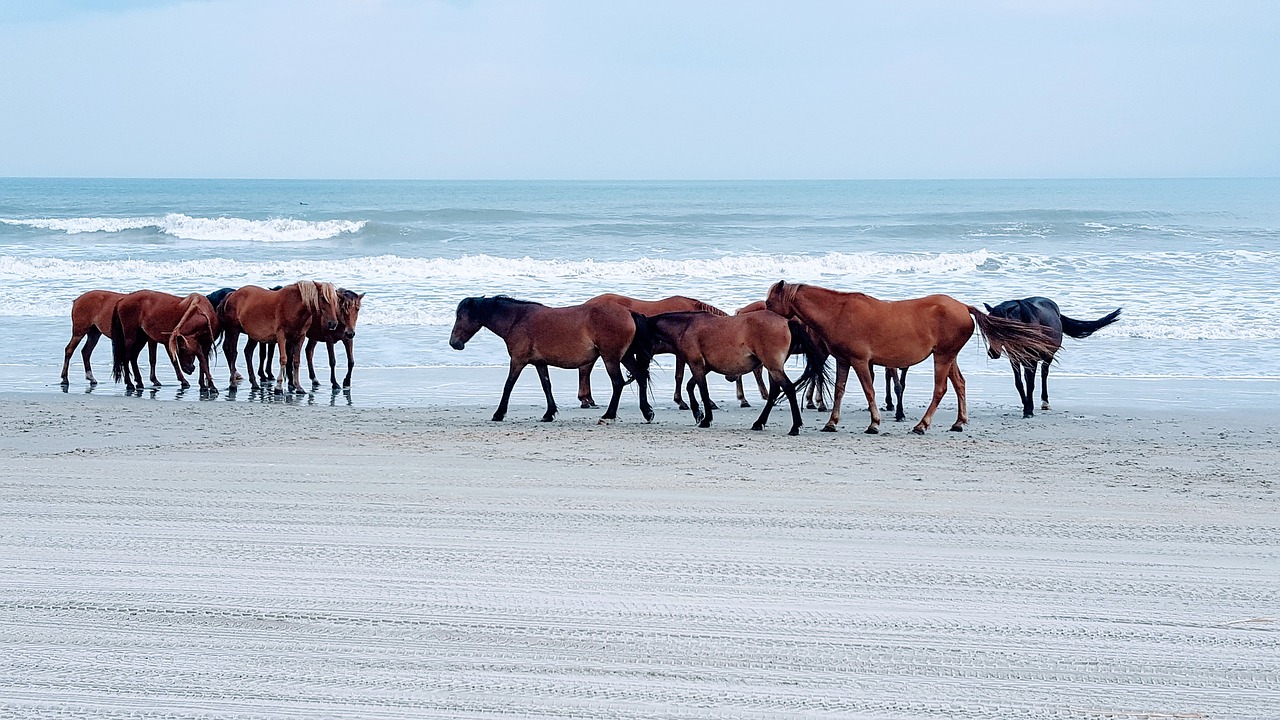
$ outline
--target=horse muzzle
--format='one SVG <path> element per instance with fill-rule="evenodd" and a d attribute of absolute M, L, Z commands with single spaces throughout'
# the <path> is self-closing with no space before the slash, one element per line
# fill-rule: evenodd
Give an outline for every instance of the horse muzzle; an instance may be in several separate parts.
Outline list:
<path fill-rule="evenodd" d="M 329 321 L 327 324 L 327 329 L 332 332 L 338 329 L 339 325 L 338 321 Z"/>
<path fill-rule="evenodd" d="M 354 330 L 346 330 L 343 336 L 347 339 L 353 339 L 356 334 Z"/>
<path fill-rule="evenodd" d="M 456 350 L 463 350 L 465 347 L 465 341 L 455 340 L 451 339 L 449 343 L 452 348 Z"/>

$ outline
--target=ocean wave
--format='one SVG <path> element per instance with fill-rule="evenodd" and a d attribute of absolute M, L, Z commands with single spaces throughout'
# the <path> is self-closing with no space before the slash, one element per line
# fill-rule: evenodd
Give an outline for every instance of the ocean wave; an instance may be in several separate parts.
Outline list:
<path fill-rule="evenodd" d="M 366 225 L 367 221 L 333 220 L 312 221 L 289 218 L 258 220 L 231 217 L 205 218 L 192 217 L 181 213 L 171 213 L 163 216 L 117 218 L 113 217 L 46 218 L 22 219 L 0 218 L 2 224 L 58 231 L 71 235 L 87 233 L 117 233 L 131 230 L 154 229 L 161 233 L 182 239 L 204 241 L 286 242 L 302 242 L 326 239 L 345 233 L 357 233 Z"/>

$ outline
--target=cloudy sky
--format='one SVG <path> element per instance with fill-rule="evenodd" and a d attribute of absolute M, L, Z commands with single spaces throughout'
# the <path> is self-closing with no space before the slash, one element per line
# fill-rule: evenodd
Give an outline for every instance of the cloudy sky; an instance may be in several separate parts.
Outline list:
<path fill-rule="evenodd" d="M 0 176 L 616 179 L 1280 176 L 1280 2 L 1236 0 L 916 0 L 827 2 L 726 0 L 0 0 Z"/>

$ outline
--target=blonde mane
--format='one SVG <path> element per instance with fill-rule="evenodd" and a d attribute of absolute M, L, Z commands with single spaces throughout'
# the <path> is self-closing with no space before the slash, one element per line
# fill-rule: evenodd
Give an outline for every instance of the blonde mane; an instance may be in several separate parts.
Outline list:
<path fill-rule="evenodd" d="M 321 299 L 337 311 L 339 300 L 335 286 L 331 283 L 314 281 L 300 281 L 296 283 L 304 304 L 314 314 L 320 314 L 320 305 Z"/>

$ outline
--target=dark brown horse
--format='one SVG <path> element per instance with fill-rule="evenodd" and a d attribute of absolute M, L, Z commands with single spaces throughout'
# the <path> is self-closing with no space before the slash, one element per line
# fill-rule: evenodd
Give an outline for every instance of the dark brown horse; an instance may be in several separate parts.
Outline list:
<path fill-rule="evenodd" d="M 118 300 L 113 310 L 110 335 L 113 348 L 113 379 L 118 382 L 123 378 L 129 391 L 135 389 L 127 371 L 129 363 L 136 370 L 137 357 L 145 343 L 164 343 L 182 388 L 191 387 L 183 373 L 195 373 L 195 362 L 199 362 L 198 382 L 202 390 L 216 391 L 209 365 L 209 356 L 220 333 L 219 319 L 212 305 L 204 295 L 193 293 L 184 297 L 148 290 L 140 290 L 126 295 Z"/>
<path fill-rule="evenodd" d="M 682 312 L 661 314 L 649 319 L 655 350 L 672 351 L 689 366 L 690 374 L 687 389 L 692 412 L 700 427 L 710 427 L 713 416 L 706 379 L 707 372 L 723 373 L 732 381 L 763 367 L 770 376 L 769 394 L 762 413 L 753 425 L 753 430 L 762 430 L 781 391 L 790 403 L 793 423 L 788 435 L 797 435 L 802 422 L 796 391 L 816 382 L 825 383 L 826 355 L 810 337 L 802 324 L 765 310 L 727 316 L 718 316 L 703 312 Z M 786 374 L 784 366 L 796 344 L 803 348 L 808 364 L 798 383 L 793 384 Z M 698 406 L 695 388 L 700 389 L 702 398 L 707 407 L 704 413 Z"/>
<path fill-rule="evenodd" d="M 459 302 L 449 344 L 458 351 L 484 326 L 505 341 L 510 357 L 510 368 L 499 405 L 492 419 L 498 421 L 504 420 L 513 386 L 526 365 L 533 365 L 537 371 L 547 402 L 547 411 L 541 419 L 545 422 L 553 420 L 558 409 L 551 391 L 548 367 L 580 368 L 601 358 L 612 383 L 611 401 L 600 423 L 615 419 L 625 380 L 620 369 L 626 367 L 638 384 L 641 410 L 646 422 L 654 416 L 649 401 L 647 368 L 651 358 L 645 352 L 653 343 L 645 334 L 645 317 L 614 303 L 598 303 L 556 308 L 499 295 L 494 297 L 469 297 Z"/>
<path fill-rule="evenodd" d="M 66 347 L 60 385 L 69 386 L 69 365 L 74 352 L 81 339 L 85 339 L 82 355 L 86 380 L 92 385 L 98 385 L 90 364 L 91 354 L 100 338 L 105 335 L 110 340 L 112 315 L 116 304 L 125 294 L 106 290 L 92 290 L 82 294 L 74 300 L 71 308 L 72 336 Z M 156 376 L 157 342 L 147 341 L 151 370 L 150 380 L 155 387 L 161 385 Z M 131 366 L 137 386 L 142 387 L 142 377 L 135 358 Z"/>
<path fill-rule="evenodd" d="M 354 363 L 353 349 L 356 325 L 364 293 L 358 294 L 352 291 L 340 288 L 337 290 L 338 302 L 338 327 L 333 330 L 326 330 L 317 316 L 306 333 L 307 343 L 305 352 L 310 379 L 314 388 L 319 385 L 314 368 L 314 351 L 318 343 L 325 342 L 329 362 L 331 385 L 334 390 L 350 386 Z M 347 360 L 347 373 L 341 386 L 336 380 L 336 362 L 334 346 L 338 341 L 343 344 Z"/>
<path fill-rule="evenodd" d="M 1007 301 L 994 307 L 985 305 L 991 316 L 1015 320 L 1042 327 L 1052 340 L 1052 349 L 1030 360 L 1018 361 L 1010 358 L 1017 390 L 1023 405 L 1023 418 L 1034 417 L 1033 402 L 1037 362 L 1042 366 L 1042 410 L 1050 410 L 1047 386 L 1047 377 L 1056 352 L 1060 348 L 1064 334 L 1077 339 L 1082 339 L 1117 321 L 1121 312 L 1119 308 L 1096 320 L 1078 320 L 1062 315 L 1056 303 L 1045 297 L 1032 297 Z M 1001 356 L 1003 349 L 1002 345 L 992 342 L 988 349 L 989 356 L 994 359 Z M 1024 373 L 1026 381 L 1025 389 L 1023 382 Z"/>
<path fill-rule="evenodd" d="M 964 380 L 956 357 L 972 335 L 975 323 L 989 344 L 994 342 L 1018 360 L 1035 357 L 1052 346 L 1052 340 L 1035 326 L 1001 318 L 995 318 L 945 295 L 933 295 L 917 299 L 885 302 L 861 293 L 841 292 L 815 286 L 779 282 L 770 288 L 766 302 L 770 310 L 798 320 L 820 337 L 837 361 L 836 385 L 831 416 L 824 430 L 833 432 L 840 419 L 840 409 L 849 370 L 852 366 L 864 390 L 872 418 L 866 433 L 878 433 L 881 417 L 875 399 L 872 363 L 895 368 L 911 367 L 932 355 L 934 359 L 934 390 L 930 406 L 912 431 L 921 435 L 929 426 L 950 381 L 957 395 L 958 415 L 950 430 L 961 431 L 968 420 Z"/>
<path fill-rule="evenodd" d="M 304 392 L 298 376 L 298 371 L 303 337 L 317 317 L 322 327 L 332 331 L 340 327 L 337 316 L 339 301 L 333 284 L 306 280 L 289 285 L 275 291 L 255 286 L 245 286 L 228 295 L 222 305 L 222 319 L 226 335 L 224 350 L 228 362 L 230 377 L 229 390 L 234 391 L 240 378 L 236 370 L 236 358 L 239 334 L 243 333 L 249 337 L 244 350 L 246 374 L 255 390 L 260 388 L 252 363 L 254 346 L 260 342 L 277 342 L 280 348 L 280 374 L 276 381 L 275 393 L 283 393 L 283 381 L 288 378 L 291 392 Z"/>
<path fill-rule="evenodd" d="M 727 313 L 707 303 L 684 296 L 671 296 L 655 301 L 641 300 L 613 293 L 606 293 L 587 300 L 584 305 L 604 303 L 618 304 L 627 309 L 648 317 L 670 312 L 705 312 L 724 317 Z M 590 378 L 594 366 L 594 362 L 579 369 L 579 390 L 578 397 L 582 408 L 596 407 L 591 394 Z M 673 399 L 680 409 L 685 410 L 688 406 L 682 397 L 681 390 L 685 367 L 683 362 L 677 356 L 675 372 L 675 387 Z"/>

